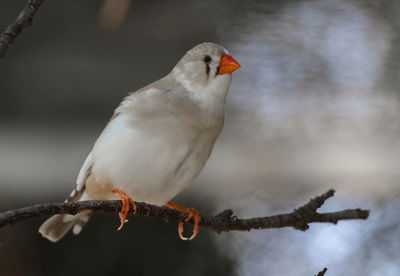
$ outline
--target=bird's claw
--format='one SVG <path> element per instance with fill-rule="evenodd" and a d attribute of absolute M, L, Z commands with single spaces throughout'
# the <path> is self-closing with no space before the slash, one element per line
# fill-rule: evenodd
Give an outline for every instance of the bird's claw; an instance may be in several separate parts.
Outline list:
<path fill-rule="evenodd" d="M 123 227 L 126 222 L 128 222 L 127 218 L 126 220 L 127 215 L 129 212 L 130 208 L 130 204 L 131 204 L 133 208 L 133 212 L 135 215 L 137 210 L 135 202 L 125 193 L 117 189 L 111 190 L 113 191 L 111 192 L 115 194 L 121 199 L 123 205 L 120 212 L 119 211 L 119 216 L 121 223 L 117 230 L 120 231 Z"/>
<path fill-rule="evenodd" d="M 178 233 L 181 240 L 192 240 L 198 235 L 199 229 L 199 224 L 201 220 L 201 215 L 193 208 L 186 208 L 177 204 L 172 202 L 167 202 L 167 206 L 173 209 L 175 209 L 188 213 L 188 217 L 184 221 L 187 222 L 192 218 L 194 218 L 194 227 L 192 236 L 188 238 L 183 236 L 183 226 L 184 222 L 183 221 L 179 222 L 178 229 Z"/>

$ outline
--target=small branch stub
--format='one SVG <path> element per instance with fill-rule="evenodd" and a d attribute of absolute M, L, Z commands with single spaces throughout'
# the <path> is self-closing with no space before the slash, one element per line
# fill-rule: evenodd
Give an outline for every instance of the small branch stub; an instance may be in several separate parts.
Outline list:
<path fill-rule="evenodd" d="M 315 276 L 324 276 L 328 269 L 326 267 L 321 271 Z"/>

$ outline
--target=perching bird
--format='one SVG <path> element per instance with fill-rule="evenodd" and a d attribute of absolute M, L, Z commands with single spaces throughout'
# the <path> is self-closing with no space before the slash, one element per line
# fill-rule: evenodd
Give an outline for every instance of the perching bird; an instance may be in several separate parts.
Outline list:
<path fill-rule="evenodd" d="M 95 143 L 79 173 L 76 187 L 66 201 L 101 200 L 122 199 L 123 205 L 120 214 L 121 225 L 119 229 L 124 225 L 131 203 L 135 211 L 134 201 L 140 201 L 160 206 L 165 205 L 188 213 L 188 219 L 194 217 L 195 225 L 191 240 L 197 235 L 201 216 L 192 208 L 186 208 L 170 201 L 187 187 L 192 184 L 203 168 L 211 153 L 215 142 L 221 131 L 224 123 L 225 101 L 232 78 L 231 73 L 241 67 L 224 48 L 214 43 L 202 43 L 189 50 L 167 76 L 127 96 L 117 108 L 112 118 Z M 59 241 L 73 226 L 73 233 L 78 234 L 89 218 L 91 212 L 85 212 L 74 215 L 55 215 L 43 223 L 39 230 L 43 236 L 54 242 Z M 188 239 L 182 236 L 183 222 L 178 227 L 180 239 Z"/>

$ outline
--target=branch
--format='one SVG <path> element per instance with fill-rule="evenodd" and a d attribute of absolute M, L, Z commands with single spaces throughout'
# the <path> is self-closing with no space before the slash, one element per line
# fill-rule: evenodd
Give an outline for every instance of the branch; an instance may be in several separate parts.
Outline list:
<path fill-rule="evenodd" d="M 326 266 L 322 271 L 321 271 L 315 276 L 324 276 L 327 270 Z"/>
<path fill-rule="evenodd" d="M 236 216 L 232 216 L 233 211 L 228 209 L 217 215 L 211 217 L 203 216 L 201 221 L 200 226 L 220 233 L 234 230 L 239 231 L 249 231 L 253 229 L 264 229 L 290 227 L 304 231 L 308 229 L 308 224 L 315 222 L 326 222 L 336 224 L 339 220 L 362 219 L 367 219 L 369 215 L 369 210 L 351 209 L 328 213 L 318 213 L 317 209 L 322 206 L 326 200 L 334 195 L 334 190 L 329 190 L 328 192 L 311 200 L 306 204 L 290 213 L 278 215 L 245 219 L 240 219 Z M 0 213 L 0 227 L 10 224 L 14 224 L 25 219 L 57 214 L 75 214 L 84 210 L 90 210 L 94 212 L 118 213 L 123 205 L 120 200 L 105 201 L 93 200 L 88 201 L 61 203 L 45 203 Z M 187 214 L 167 207 L 160 207 L 144 203 L 137 202 L 137 215 L 155 217 L 161 218 L 165 221 L 183 221 L 187 216 Z M 193 219 L 188 222 L 193 224 Z"/>
<path fill-rule="evenodd" d="M 40 6 L 45 0 L 28 0 L 28 1 L 24 8 L 19 15 L 15 21 L 7 27 L 5 31 L 0 35 L 0 58 L 2 58 L 7 50 L 11 45 L 18 35 L 27 27 L 31 26 L 34 14 L 36 13 Z"/>

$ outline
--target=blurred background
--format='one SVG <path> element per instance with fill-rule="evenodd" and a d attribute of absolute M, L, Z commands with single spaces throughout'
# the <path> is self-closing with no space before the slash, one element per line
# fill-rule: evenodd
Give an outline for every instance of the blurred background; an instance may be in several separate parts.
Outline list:
<path fill-rule="evenodd" d="M 41 237 L 36 231 L 45 218 L 34 219 L 0 229 L 0 264 L 3 275 L 104 275 L 129 273 L 139 275 L 312 275 L 328 267 L 327 275 L 400 275 L 400 169 L 400 2 L 393 0 L 294 0 L 244 1 L 134 0 L 75 1 L 45 1 L 34 19 L 33 26 L 19 36 L 0 64 L 0 209 L 5 210 L 43 202 L 58 202 L 63 200 L 73 188 L 78 171 L 95 140 L 111 116 L 114 109 L 125 95 L 167 74 L 187 50 L 200 42 L 211 41 L 222 44 L 243 67 L 234 74 L 227 105 L 225 127 L 204 170 L 195 184 L 178 196 L 176 202 L 195 207 L 204 214 L 210 215 L 229 207 L 240 217 L 264 216 L 290 211 L 332 187 L 338 193 L 326 202 L 321 212 L 360 207 L 372 210 L 368 221 L 344 221 L 337 225 L 312 224 L 307 232 L 285 229 L 218 234 L 205 230 L 192 242 L 179 241 L 175 223 L 165 223 L 158 219 L 132 217 L 122 232 L 115 231 L 119 224 L 118 216 L 113 214 L 96 214 L 78 237 L 69 234 L 59 243 L 53 244 Z M 26 0 L 0 1 L 0 25 L 1 31 L 16 18 Z"/>

